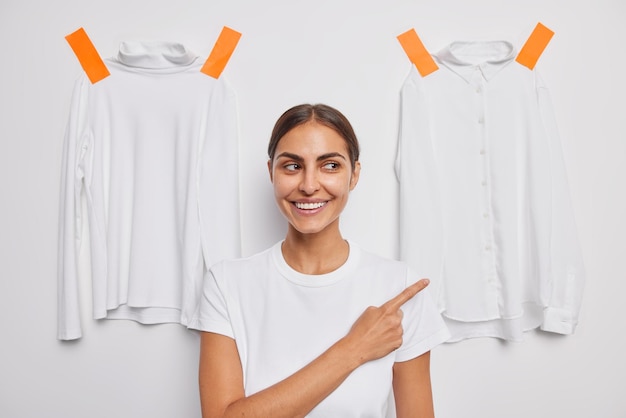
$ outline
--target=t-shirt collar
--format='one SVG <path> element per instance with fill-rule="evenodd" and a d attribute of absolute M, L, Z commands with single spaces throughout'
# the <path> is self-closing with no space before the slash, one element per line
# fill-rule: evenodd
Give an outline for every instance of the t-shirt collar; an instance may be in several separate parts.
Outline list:
<path fill-rule="evenodd" d="M 514 59 L 516 51 L 512 44 L 506 41 L 472 41 L 470 42 L 454 42 L 449 45 L 437 53 L 433 55 L 438 62 L 457 74 L 469 83 L 473 72 L 478 68 L 486 80 L 489 81 L 500 71 Z"/>
<path fill-rule="evenodd" d="M 279 242 L 272 247 L 272 257 L 276 267 L 283 277 L 294 284 L 307 287 L 323 287 L 335 284 L 343 279 L 352 275 L 358 265 L 360 258 L 360 248 L 351 241 L 347 240 L 350 249 L 348 257 L 344 264 L 333 271 L 325 274 L 315 275 L 310 275 L 298 272 L 287 264 L 282 253 L 282 245 L 283 241 Z"/>

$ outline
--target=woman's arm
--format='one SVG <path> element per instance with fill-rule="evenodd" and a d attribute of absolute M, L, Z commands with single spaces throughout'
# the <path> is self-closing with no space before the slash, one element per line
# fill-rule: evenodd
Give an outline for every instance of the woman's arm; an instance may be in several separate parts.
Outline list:
<path fill-rule="evenodd" d="M 343 382 L 359 364 L 350 354 L 349 343 L 340 340 L 315 360 L 286 379 L 266 389 L 248 397 L 244 397 L 243 374 L 235 342 L 230 338 L 217 334 L 203 333 L 201 339 L 200 386 L 202 413 L 204 418 L 239 416 L 254 417 L 293 417 L 304 416 Z"/>
<path fill-rule="evenodd" d="M 393 385 L 396 408 L 396 414 L 397 418 L 434 418 L 434 410 L 431 385 L 430 372 L 430 350 L 420 356 L 404 362 L 395 362 L 393 369 Z"/>
<path fill-rule="evenodd" d="M 295 417 L 304 416 L 331 393 L 359 366 L 369 361 L 383 357 L 400 346 L 402 342 L 402 313 L 399 308 L 428 284 L 428 280 L 420 280 L 380 307 L 369 307 L 356 321 L 347 335 L 338 341 L 313 361 L 287 378 L 251 396 L 245 397 L 243 382 L 243 373 L 235 341 L 228 337 L 212 333 L 203 332 L 201 338 L 200 369 L 199 376 L 203 418 L 236 416 L 257 417 Z"/>

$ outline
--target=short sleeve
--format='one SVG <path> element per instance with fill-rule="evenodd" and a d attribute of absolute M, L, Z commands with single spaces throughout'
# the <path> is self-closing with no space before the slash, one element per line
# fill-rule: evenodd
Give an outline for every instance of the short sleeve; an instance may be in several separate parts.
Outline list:
<path fill-rule="evenodd" d="M 226 295 L 224 293 L 224 287 L 221 281 L 222 278 L 223 264 L 219 262 L 206 272 L 203 282 L 203 288 L 199 303 L 189 324 L 188 328 L 207 332 L 211 332 L 234 338 L 234 334 L 230 320 Z"/>
<path fill-rule="evenodd" d="M 427 287 L 402 306 L 403 316 L 403 344 L 396 352 L 396 362 L 408 361 L 421 355 L 432 349 L 436 346 L 447 341 L 450 336 L 449 332 L 440 313 L 438 311 L 430 292 L 429 288 Z M 407 278 L 406 285 L 412 284 L 417 280 L 417 276 L 407 269 Z"/>

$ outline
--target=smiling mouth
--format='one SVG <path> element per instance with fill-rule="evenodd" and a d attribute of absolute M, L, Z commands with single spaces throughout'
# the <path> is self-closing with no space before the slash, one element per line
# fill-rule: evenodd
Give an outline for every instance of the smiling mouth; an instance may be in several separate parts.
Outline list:
<path fill-rule="evenodd" d="M 306 210 L 312 210 L 320 208 L 326 204 L 328 202 L 303 203 L 305 202 L 294 202 L 295 206 L 299 209 Z"/>

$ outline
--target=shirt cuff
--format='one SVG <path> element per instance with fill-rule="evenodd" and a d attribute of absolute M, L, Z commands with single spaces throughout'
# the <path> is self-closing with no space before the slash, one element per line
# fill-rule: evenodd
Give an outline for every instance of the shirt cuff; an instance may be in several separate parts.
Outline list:
<path fill-rule="evenodd" d="M 558 308 L 548 307 L 543 311 L 543 321 L 541 326 L 541 330 L 566 335 L 573 334 L 575 330 L 577 323 L 573 315 L 570 311 Z"/>

